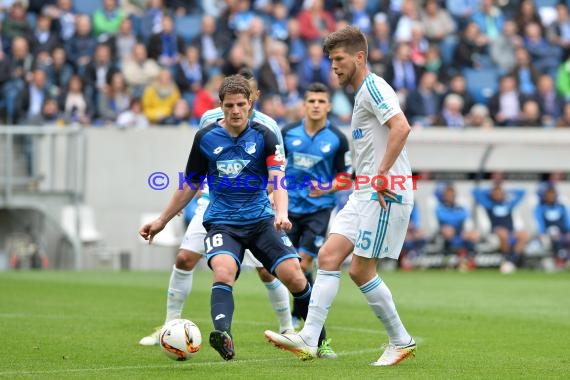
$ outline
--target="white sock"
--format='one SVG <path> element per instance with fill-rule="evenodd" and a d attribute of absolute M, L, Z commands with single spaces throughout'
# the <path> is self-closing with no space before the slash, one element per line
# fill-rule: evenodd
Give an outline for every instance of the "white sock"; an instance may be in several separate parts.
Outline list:
<path fill-rule="evenodd" d="M 299 334 L 309 346 L 317 346 L 320 333 L 323 327 L 328 314 L 329 309 L 338 291 L 340 284 L 340 271 L 327 271 L 319 269 L 314 283 L 310 300 L 308 315 L 303 328 Z"/>
<path fill-rule="evenodd" d="M 167 297 L 166 322 L 176 319 L 181 318 L 182 309 L 185 301 L 192 288 L 193 271 L 187 271 L 173 267 L 169 283 Z"/>
<path fill-rule="evenodd" d="M 397 312 L 390 290 L 377 274 L 373 279 L 362 285 L 360 289 L 366 298 L 370 306 L 375 314 L 384 326 L 388 334 L 390 343 L 399 346 L 404 346 L 409 345 L 413 340 L 406 330 Z"/>
<path fill-rule="evenodd" d="M 282 332 L 288 330 L 293 330 L 291 315 L 289 293 L 288 289 L 276 278 L 271 282 L 264 282 L 264 284 L 267 289 L 270 302 L 279 321 L 280 326 L 279 331 Z"/>

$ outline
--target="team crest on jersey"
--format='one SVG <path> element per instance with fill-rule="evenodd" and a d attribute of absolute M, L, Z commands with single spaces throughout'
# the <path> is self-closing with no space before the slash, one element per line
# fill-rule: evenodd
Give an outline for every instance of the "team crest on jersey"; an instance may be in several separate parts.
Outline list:
<path fill-rule="evenodd" d="M 318 156 L 302 153 L 295 152 L 292 154 L 293 158 L 293 166 L 298 169 L 310 169 L 324 158 Z"/>
<path fill-rule="evenodd" d="M 292 246 L 292 243 L 290 239 L 286 236 L 282 236 L 281 238 L 285 246 L 290 247 Z"/>
<path fill-rule="evenodd" d="M 244 160 L 238 159 L 236 160 L 224 160 L 216 161 L 217 169 L 220 176 L 231 178 L 235 178 L 240 174 L 250 161 L 251 160 Z"/>
<path fill-rule="evenodd" d="M 221 153 L 224 148 L 221 146 L 219 146 L 213 150 L 213 154 L 217 154 Z"/>
<path fill-rule="evenodd" d="M 293 141 L 292 144 L 294 146 L 298 146 L 302 144 L 302 140 L 301 139 L 297 139 Z"/>
<path fill-rule="evenodd" d="M 352 130 L 352 136 L 354 140 L 356 140 L 360 139 L 364 137 L 364 132 L 359 128 Z"/>
<path fill-rule="evenodd" d="M 319 248 L 323 245 L 325 240 L 323 236 L 316 236 L 314 242 L 315 247 Z"/>
<path fill-rule="evenodd" d="M 320 149 L 322 153 L 329 153 L 331 150 L 331 145 L 330 143 L 326 143 L 320 146 L 322 147 Z"/>
<path fill-rule="evenodd" d="M 255 153 L 256 151 L 256 143 L 254 142 L 245 142 L 245 151 L 246 153 L 251 155 Z"/>

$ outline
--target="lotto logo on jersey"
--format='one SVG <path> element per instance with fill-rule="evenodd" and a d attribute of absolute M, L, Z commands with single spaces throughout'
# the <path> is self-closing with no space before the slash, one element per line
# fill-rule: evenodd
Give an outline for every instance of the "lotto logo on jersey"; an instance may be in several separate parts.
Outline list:
<path fill-rule="evenodd" d="M 308 154 L 300 153 L 296 152 L 292 154 L 293 158 L 293 164 L 295 168 L 300 169 L 310 169 L 323 159 L 321 157 Z"/>
<path fill-rule="evenodd" d="M 352 130 L 352 136 L 354 140 L 356 140 L 360 139 L 364 137 L 364 132 L 359 128 Z"/>
<path fill-rule="evenodd" d="M 220 175 L 229 178 L 235 178 L 240 174 L 250 161 L 251 160 L 222 160 L 220 161 L 216 161 L 217 169 Z"/>

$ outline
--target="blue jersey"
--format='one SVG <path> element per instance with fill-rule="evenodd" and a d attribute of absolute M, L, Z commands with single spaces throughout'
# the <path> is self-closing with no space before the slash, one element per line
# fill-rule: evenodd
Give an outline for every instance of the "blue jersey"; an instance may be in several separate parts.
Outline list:
<path fill-rule="evenodd" d="M 512 215 L 513 210 L 522 200 L 526 192 L 523 189 L 508 191 L 505 201 L 499 202 L 494 201 L 491 197 L 491 190 L 474 189 L 473 194 L 476 201 L 478 203 L 485 209 L 489 217 L 492 228 L 499 227 L 503 227 L 510 231 L 514 231 L 514 227 Z"/>
<path fill-rule="evenodd" d="M 545 234 L 549 228 L 556 227 L 562 235 L 570 232 L 570 216 L 565 206 L 559 203 L 553 204 L 541 204 L 536 207 L 535 212 L 535 218 L 538 225 L 538 229 L 541 234 Z"/>
<path fill-rule="evenodd" d="M 436 215 L 438 222 L 440 226 L 450 226 L 454 228 L 457 235 L 461 234 L 465 222 L 469 217 L 469 212 L 467 208 L 456 205 L 448 205 L 444 203 L 440 203 L 436 209 Z"/>
<path fill-rule="evenodd" d="M 277 138 L 265 126 L 255 123 L 249 122 L 248 127 L 237 137 L 233 137 L 223 127 L 216 123 L 201 130 L 196 134 L 188 161 L 185 174 L 186 179 L 196 187 L 206 178 L 210 194 L 210 202 L 204 216 L 204 223 L 217 224 L 252 224 L 271 217 L 275 214 L 271 208 L 266 189 L 268 170 L 279 170 L 284 171 L 285 162 L 281 147 L 278 143 Z"/>
<path fill-rule="evenodd" d="M 282 131 L 284 144 L 287 160 L 286 172 L 287 186 L 289 198 L 289 212 L 296 214 L 309 214 L 325 208 L 333 208 L 335 204 L 335 196 L 332 192 L 319 197 L 309 197 L 308 194 L 311 189 L 310 180 L 316 181 L 322 189 L 330 188 L 332 181 L 338 173 L 348 171 L 348 166 L 345 157 L 349 149 L 346 137 L 339 129 L 333 126 L 327 121 L 327 125 L 313 136 L 308 135 L 302 122 L 287 126 Z"/>

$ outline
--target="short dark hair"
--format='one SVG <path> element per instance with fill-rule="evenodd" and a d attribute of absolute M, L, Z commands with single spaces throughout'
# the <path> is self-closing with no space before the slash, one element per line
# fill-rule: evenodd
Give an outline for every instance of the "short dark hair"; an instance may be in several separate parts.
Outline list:
<path fill-rule="evenodd" d="M 368 48 L 367 39 L 360 29 L 354 26 L 347 26 L 328 35 L 325 39 L 323 45 L 323 52 L 328 55 L 333 49 L 342 48 L 351 54 L 355 54 L 360 51 L 364 52 L 366 58 L 368 55 Z"/>
<path fill-rule="evenodd" d="M 330 99 L 330 92 L 328 88 L 325 84 L 318 82 L 312 82 L 308 87 L 305 92 L 305 97 L 308 95 L 306 94 L 310 92 L 317 93 L 326 93 L 329 97 Z"/>
<path fill-rule="evenodd" d="M 244 95 L 246 99 L 250 99 L 251 94 L 251 90 L 250 85 L 247 79 L 240 75 L 233 75 L 226 77 L 223 81 L 219 91 L 219 96 L 220 102 L 223 102 L 226 95 L 229 94 L 240 94 Z"/>
<path fill-rule="evenodd" d="M 243 77 L 248 80 L 255 79 L 252 70 L 246 67 L 240 68 L 237 74 Z"/>

